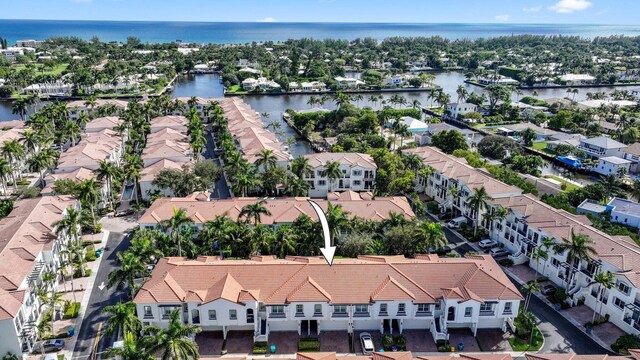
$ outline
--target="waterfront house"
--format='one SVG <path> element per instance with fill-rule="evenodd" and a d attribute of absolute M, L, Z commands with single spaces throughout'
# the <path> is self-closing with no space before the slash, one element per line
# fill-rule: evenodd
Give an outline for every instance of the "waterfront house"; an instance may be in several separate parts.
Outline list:
<path fill-rule="evenodd" d="M 426 131 L 420 133 L 414 134 L 414 139 L 417 144 L 421 146 L 431 144 L 432 137 L 437 134 L 443 131 L 448 131 L 453 130 L 457 131 L 462 134 L 466 141 L 468 146 L 471 147 L 475 146 L 483 137 L 480 133 L 467 129 L 463 129 L 450 125 L 446 123 L 428 123 Z"/>
<path fill-rule="evenodd" d="M 363 85 L 365 85 L 365 82 L 354 78 L 346 77 L 335 77 L 334 79 L 337 83 L 339 88 L 342 89 L 357 89 Z"/>
<path fill-rule="evenodd" d="M 596 78 L 590 75 L 586 74 L 564 74 L 559 77 L 561 84 L 569 86 L 586 85 L 595 83 Z"/>
<path fill-rule="evenodd" d="M 257 89 L 261 91 L 271 91 L 280 89 L 282 87 L 274 81 L 268 80 L 264 77 L 260 77 L 256 79 L 252 78 L 247 78 L 242 81 L 242 86 L 243 90 L 248 91 L 252 90 Z"/>
<path fill-rule="evenodd" d="M 99 108 L 108 106 L 112 108 L 111 114 L 105 114 L 108 116 L 118 116 L 118 111 L 127 109 L 128 102 L 123 100 L 103 99 L 97 99 L 93 105 L 90 104 L 84 100 L 77 100 L 69 102 L 66 105 L 69 120 L 77 121 L 81 114 L 85 114 L 89 115 L 89 112 L 95 110 Z"/>
<path fill-rule="evenodd" d="M 614 175 L 618 176 L 629 173 L 631 161 L 615 156 L 609 156 L 607 157 L 601 157 L 598 163 L 592 167 L 592 170 L 602 175 Z"/>
<path fill-rule="evenodd" d="M 624 151 L 628 146 L 624 144 L 605 136 L 601 136 L 599 137 L 585 139 L 581 139 L 578 149 L 584 151 L 590 158 L 597 159 L 604 157 L 616 156 L 624 159 Z"/>
<path fill-rule="evenodd" d="M 413 135 L 424 132 L 428 130 L 428 124 L 420 120 L 408 116 L 404 116 L 397 120 L 392 120 L 388 123 L 388 127 L 392 127 L 393 124 L 397 121 L 399 121 L 401 125 L 407 126 L 409 132 Z"/>
<path fill-rule="evenodd" d="M 600 203 L 596 201 L 589 199 L 585 199 L 577 208 L 577 214 L 584 215 L 589 215 L 597 217 L 601 216 L 605 212 L 611 210 L 607 206 Z"/>
<path fill-rule="evenodd" d="M 272 333 L 287 331 L 306 336 L 318 336 L 327 331 L 342 331 L 346 336 L 357 331 L 386 332 L 396 335 L 410 329 L 430 330 L 434 340 L 448 340 L 450 328 L 465 328 L 475 334 L 478 329 L 498 329 L 504 332 L 518 312 L 522 295 L 489 255 L 475 255 L 462 258 L 440 258 L 436 255 L 417 255 L 411 259 L 400 256 L 361 256 L 357 259 L 335 259 L 331 267 L 320 257 L 303 257 L 291 256 L 281 260 L 271 256 L 255 256 L 249 260 L 221 260 L 217 257 L 200 257 L 194 260 L 183 258 L 161 258 L 151 276 L 143 285 L 133 301 L 137 307 L 137 313 L 144 326 L 166 327 L 171 312 L 180 311 L 186 323 L 198 325 L 206 332 L 219 331 L 225 340 L 231 332 L 250 331 L 255 341 L 268 341 Z"/>
<path fill-rule="evenodd" d="M 607 205 L 607 209 L 611 211 L 610 220 L 612 222 L 618 223 L 638 228 L 640 228 L 640 204 L 631 200 L 614 197 L 609 202 Z"/>
<path fill-rule="evenodd" d="M 536 134 L 536 138 L 533 139 L 534 142 L 540 142 L 548 140 L 554 135 L 556 135 L 558 132 L 551 129 L 541 127 L 531 123 L 519 123 L 515 124 L 502 125 L 496 129 L 496 134 L 510 137 L 519 140 L 523 131 L 530 129 Z"/>
<path fill-rule="evenodd" d="M 0 352 L 16 354 L 30 353 L 35 343 L 39 340 L 37 326 L 40 321 L 45 308 L 37 294 L 37 288 L 43 284 L 43 277 L 46 272 L 54 272 L 56 276 L 53 284 L 56 288 L 60 279 L 61 251 L 67 248 L 69 237 L 63 232 L 56 234 L 56 229 L 51 225 L 63 218 L 68 208 L 78 208 L 78 202 L 70 196 L 45 196 L 15 201 L 13 210 L 8 216 L 0 220 L 0 331 Z"/>
<path fill-rule="evenodd" d="M 305 175 L 305 179 L 309 184 L 309 196 L 315 198 L 322 197 L 326 197 L 329 192 L 350 190 L 355 191 L 373 191 L 375 183 L 375 179 L 377 166 L 371 156 L 367 154 L 355 153 L 320 153 L 316 154 L 309 154 L 304 156 L 313 170 L 311 173 Z M 336 162 L 340 164 L 340 170 L 342 174 L 338 179 L 331 179 L 322 173 L 326 170 L 326 164 L 330 162 Z"/>
<path fill-rule="evenodd" d="M 446 105 L 446 110 L 453 119 L 458 118 L 458 115 L 463 115 L 472 112 L 478 112 L 478 106 L 474 104 L 470 103 L 451 103 Z"/>
<path fill-rule="evenodd" d="M 624 159 L 631 161 L 630 168 L 630 172 L 635 174 L 640 170 L 638 165 L 640 164 L 640 142 L 635 142 L 627 147 L 624 151 Z"/>

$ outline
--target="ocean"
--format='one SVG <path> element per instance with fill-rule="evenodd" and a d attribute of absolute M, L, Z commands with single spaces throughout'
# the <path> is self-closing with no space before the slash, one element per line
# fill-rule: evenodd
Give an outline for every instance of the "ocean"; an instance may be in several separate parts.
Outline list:
<path fill-rule="evenodd" d="M 394 36 L 414 37 L 423 36 L 439 36 L 450 39 L 472 39 L 523 34 L 548 35 L 572 35 L 590 38 L 601 36 L 622 35 L 635 36 L 640 35 L 640 25 L 536 24 L 457 24 L 451 23 L 429 24 L 373 23 L 267 23 L 253 22 L 249 23 L 231 22 L 146 22 L 124 21 L 65 21 L 43 20 L 0 20 L 0 36 L 8 39 L 9 44 L 22 39 L 43 39 L 51 37 L 74 36 L 89 40 L 95 36 L 104 41 L 125 41 L 128 36 L 135 36 L 148 43 L 156 43 L 176 41 L 219 44 L 256 42 L 306 38 L 324 39 L 328 38 L 352 40 L 358 38 L 372 37 L 379 40 Z"/>

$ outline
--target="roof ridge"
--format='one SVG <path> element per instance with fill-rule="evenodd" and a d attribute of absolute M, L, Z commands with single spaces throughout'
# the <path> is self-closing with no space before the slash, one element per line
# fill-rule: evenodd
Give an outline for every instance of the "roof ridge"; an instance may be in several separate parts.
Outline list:
<path fill-rule="evenodd" d="M 427 291 L 415 281 L 409 277 L 401 271 L 395 266 L 391 263 L 388 263 L 389 266 L 404 277 L 405 279 L 411 283 L 430 297 L 435 300 L 437 298 Z"/>

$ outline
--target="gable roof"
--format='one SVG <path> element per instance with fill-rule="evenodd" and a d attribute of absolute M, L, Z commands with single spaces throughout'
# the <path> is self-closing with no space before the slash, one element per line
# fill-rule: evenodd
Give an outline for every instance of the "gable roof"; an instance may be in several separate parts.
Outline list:
<path fill-rule="evenodd" d="M 335 162 L 352 167 L 372 168 L 376 169 L 377 167 L 376 163 L 370 155 L 361 153 L 329 153 L 325 152 L 325 153 L 308 154 L 303 156 L 309 161 L 309 165 L 314 168 L 323 167 L 328 162 Z"/>

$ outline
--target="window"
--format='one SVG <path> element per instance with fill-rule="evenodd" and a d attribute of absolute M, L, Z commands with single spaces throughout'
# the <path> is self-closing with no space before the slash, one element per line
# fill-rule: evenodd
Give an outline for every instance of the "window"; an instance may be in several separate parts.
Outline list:
<path fill-rule="evenodd" d="M 296 316 L 304 316 L 304 312 L 303 305 L 301 304 L 297 304 L 296 307 Z"/>
<path fill-rule="evenodd" d="M 153 318 L 152 309 L 151 311 L 151 306 L 144 306 L 144 318 Z"/>
<path fill-rule="evenodd" d="M 405 315 L 406 305 L 405 303 L 399 303 L 398 306 L 398 315 Z"/>
<path fill-rule="evenodd" d="M 315 304 L 314 307 L 314 316 L 321 316 L 322 314 L 322 304 Z"/>
<path fill-rule="evenodd" d="M 621 309 L 623 309 L 625 305 L 625 302 L 620 299 L 616 297 L 614 297 L 614 302 L 613 300 L 614 305 Z"/>
<path fill-rule="evenodd" d="M 430 312 L 429 311 L 430 307 L 429 304 L 418 304 L 417 312 L 422 313 Z"/>
<path fill-rule="evenodd" d="M 234 309 L 230 309 L 229 312 L 229 319 L 232 320 L 237 320 L 237 311 Z"/>
<path fill-rule="evenodd" d="M 362 170 L 353 170 L 352 172 L 353 176 L 361 176 L 362 174 Z"/>
<path fill-rule="evenodd" d="M 511 302 L 507 302 L 506 304 L 505 302 L 504 313 L 507 314 L 511 314 L 512 312 L 512 304 Z"/>
<path fill-rule="evenodd" d="M 436 303 L 435 306 L 435 310 L 437 311 L 441 309 L 441 305 L 440 303 Z"/>
<path fill-rule="evenodd" d="M 382 303 L 381 305 L 380 303 L 380 314 L 387 314 L 387 305 L 386 303 Z"/>
<path fill-rule="evenodd" d="M 284 306 L 282 305 L 273 305 L 275 306 L 271 306 L 271 312 L 270 316 L 273 317 L 284 317 Z"/>
<path fill-rule="evenodd" d="M 361 181 L 359 180 L 354 180 L 353 183 L 354 186 L 359 186 L 361 185 Z"/>
<path fill-rule="evenodd" d="M 619 291 L 623 293 L 628 295 L 630 291 L 630 287 L 626 284 L 623 282 L 618 282 L 617 287 Z"/>
<path fill-rule="evenodd" d="M 162 318 L 164 319 L 168 319 L 173 312 L 181 309 L 181 306 L 160 306 L 160 313 Z"/>
<path fill-rule="evenodd" d="M 355 313 L 368 313 L 368 305 L 366 304 L 356 304 L 355 307 Z"/>
<path fill-rule="evenodd" d="M 471 317 L 472 315 L 472 307 L 466 307 L 465 310 L 464 316 L 467 317 Z"/>
<path fill-rule="evenodd" d="M 317 176 L 322 176 L 322 170 L 317 170 L 316 172 Z"/>
<path fill-rule="evenodd" d="M 347 309 L 346 305 L 334 305 L 334 316 L 346 316 L 347 314 Z"/>
<path fill-rule="evenodd" d="M 326 185 L 326 181 L 324 180 L 319 180 L 318 182 L 318 186 L 324 186 Z"/>
<path fill-rule="evenodd" d="M 493 303 L 484 303 L 480 305 L 480 312 L 482 313 L 493 312 Z"/>
<path fill-rule="evenodd" d="M 560 262 L 555 258 L 551 258 L 551 265 L 555 267 L 558 267 Z"/>
<path fill-rule="evenodd" d="M 208 313 L 209 320 L 217 320 L 217 317 L 216 310 L 209 310 Z"/>

